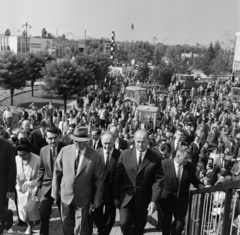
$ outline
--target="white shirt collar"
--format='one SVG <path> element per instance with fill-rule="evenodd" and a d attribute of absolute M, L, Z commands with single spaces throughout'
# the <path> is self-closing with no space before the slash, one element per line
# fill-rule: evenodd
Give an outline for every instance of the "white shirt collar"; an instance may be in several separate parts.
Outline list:
<path fill-rule="evenodd" d="M 107 155 L 107 152 L 111 153 L 110 154 L 110 157 L 112 155 L 113 151 L 113 149 L 110 151 L 106 151 L 104 148 L 103 151 L 104 155 Z"/>
<path fill-rule="evenodd" d="M 80 150 L 76 149 L 76 154 L 78 154 L 79 150 L 81 153 L 81 155 L 85 155 L 86 150 L 86 146 L 83 150 L 80 151 Z"/>
<path fill-rule="evenodd" d="M 139 152 L 136 148 L 137 159 L 139 157 L 140 153 L 142 154 L 142 158 L 143 160 L 147 151 L 147 148 L 144 152 Z"/>

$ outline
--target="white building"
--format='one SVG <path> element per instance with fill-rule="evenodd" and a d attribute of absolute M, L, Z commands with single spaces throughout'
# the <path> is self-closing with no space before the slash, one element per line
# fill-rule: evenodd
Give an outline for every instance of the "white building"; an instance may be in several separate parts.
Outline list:
<path fill-rule="evenodd" d="M 78 43 L 80 42 L 75 40 L 59 39 L 37 38 L 31 37 L 26 39 L 26 38 L 15 36 L 10 36 L 0 35 L 0 51 L 5 51 L 9 50 L 14 52 L 16 53 L 20 52 L 24 53 L 29 52 L 29 51 L 34 53 L 42 51 L 49 51 L 49 53 L 55 52 L 57 58 L 62 58 L 66 55 L 67 51 L 73 48 L 74 49 L 80 51 L 78 52 L 83 52 L 85 47 L 84 44 Z"/>

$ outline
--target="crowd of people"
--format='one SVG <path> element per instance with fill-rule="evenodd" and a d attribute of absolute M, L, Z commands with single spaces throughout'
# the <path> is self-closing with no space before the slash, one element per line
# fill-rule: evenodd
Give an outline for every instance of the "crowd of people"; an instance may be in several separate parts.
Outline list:
<path fill-rule="evenodd" d="M 51 102 L 39 110 L 33 103 L 31 107 L 32 111 L 28 113 L 23 107 L 19 116 L 18 129 L 16 134 L 12 134 L 12 113 L 8 106 L 3 115 L 3 123 L 0 127 L 0 137 L 7 140 L 15 147 L 16 169 L 15 201 L 18 210 L 19 224 L 27 224 L 26 234 L 31 234 L 34 225 L 33 221 L 40 221 L 40 234 L 49 235 L 49 222 L 52 206 L 55 201 L 60 211 L 64 235 L 81 234 L 92 234 L 94 222 L 98 229 L 98 234 L 110 234 L 115 221 L 116 209 L 120 209 L 120 224 L 123 235 L 143 235 L 148 215 L 158 210 L 158 219 L 157 230 L 162 230 L 163 235 L 180 235 L 184 228 L 188 205 L 190 183 L 197 188 L 207 187 L 239 179 L 240 173 L 240 105 L 233 101 L 229 95 L 232 86 L 238 86 L 238 83 L 231 79 L 209 81 L 197 88 L 193 87 L 190 91 L 182 91 L 178 77 L 174 75 L 167 92 L 163 92 L 161 87 L 147 84 L 147 99 L 159 109 L 156 122 L 150 117 L 143 125 L 140 120 L 136 102 L 124 102 L 125 84 L 120 82 L 121 86 L 118 92 L 111 89 L 112 83 L 105 83 L 104 88 L 96 87 L 88 92 L 87 100 L 78 96 L 76 103 L 65 114 Z M 172 215 L 175 219 L 172 225 Z"/>

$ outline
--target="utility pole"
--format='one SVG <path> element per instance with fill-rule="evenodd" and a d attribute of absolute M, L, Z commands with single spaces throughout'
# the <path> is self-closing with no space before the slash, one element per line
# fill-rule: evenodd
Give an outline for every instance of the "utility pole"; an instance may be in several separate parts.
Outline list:
<path fill-rule="evenodd" d="M 26 35 L 25 48 L 25 53 L 27 53 L 27 30 L 28 26 L 30 28 L 32 28 L 31 25 L 29 25 L 26 21 L 26 23 L 22 25 L 22 28 L 26 27 Z M 29 49 L 30 51 L 30 47 L 29 45 Z"/>

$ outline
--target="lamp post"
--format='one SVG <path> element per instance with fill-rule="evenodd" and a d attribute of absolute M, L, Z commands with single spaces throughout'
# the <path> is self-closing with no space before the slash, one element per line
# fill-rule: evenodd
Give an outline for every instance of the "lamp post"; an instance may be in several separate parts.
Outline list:
<path fill-rule="evenodd" d="M 26 21 L 26 23 L 22 25 L 22 29 L 23 28 L 25 27 L 26 29 L 26 33 L 25 38 L 26 36 L 25 47 L 25 53 L 27 53 L 27 31 L 28 27 L 31 28 L 32 28 L 31 25 L 29 25 Z"/>
<path fill-rule="evenodd" d="M 190 38 L 186 40 L 182 40 L 186 43 L 184 44 L 185 46 L 187 42 L 191 40 Z"/>
<path fill-rule="evenodd" d="M 168 37 L 164 39 L 163 38 L 159 38 L 162 40 L 162 44 L 164 45 L 164 43 L 168 38 Z"/>
<path fill-rule="evenodd" d="M 155 35 L 153 38 L 154 46 L 155 48 L 155 42 L 157 39 L 157 37 Z"/>

